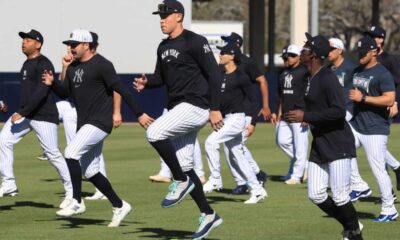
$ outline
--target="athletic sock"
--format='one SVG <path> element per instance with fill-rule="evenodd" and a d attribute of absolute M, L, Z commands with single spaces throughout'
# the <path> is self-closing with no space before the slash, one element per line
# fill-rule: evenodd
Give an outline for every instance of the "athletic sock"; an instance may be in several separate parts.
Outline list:
<path fill-rule="evenodd" d="M 326 213 L 331 217 L 335 218 L 338 222 L 342 224 L 343 228 L 346 229 L 346 224 L 343 219 L 343 217 L 337 206 L 335 204 L 333 200 L 329 195 L 328 198 L 323 202 L 317 205 L 320 209 Z"/>
<path fill-rule="evenodd" d="M 164 161 L 170 169 L 173 176 L 174 180 L 181 181 L 186 181 L 187 179 L 180 166 L 178 159 L 176 155 L 176 151 L 174 147 L 169 139 L 153 142 L 149 142 L 156 150 L 160 156 Z"/>
<path fill-rule="evenodd" d="M 71 179 L 71 181 L 73 189 L 73 198 L 77 200 L 79 204 L 80 202 L 81 204 L 81 198 L 82 178 L 82 172 L 80 164 L 78 160 L 72 159 L 66 159 L 66 161 L 69 171 Z"/>
<path fill-rule="evenodd" d="M 205 195 L 203 191 L 203 187 L 200 180 L 193 169 L 184 173 L 189 176 L 189 177 L 195 185 L 195 188 L 192 190 L 190 194 L 193 199 L 196 203 L 201 212 L 207 214 L 212 214 L 215 212 L 214 211 L 208 203 L 206 199 Z"/>
<path fill-rule="evenodd" d="M 358 229 L 359 229 L 358 217 L 355 209 L 352 203 L 352 202 L 349 201 L 349 202 L 341 206 L 338 206 L 338 209 L 342 217 L 343 221 L 346 225 L 345 229 L 348 230 L 354 231 Z"/>
<path fill-rule="evenodd" d="M 121 200 L 113 189 L 110 182 L 109 181 L 106 177 L 99 172 L 91 178 L 87 179 L 94 184 L 96 188 L 106 196 L 111 203 L 113 207 L 119 208 L 122 207 L 122 200 Z"/>

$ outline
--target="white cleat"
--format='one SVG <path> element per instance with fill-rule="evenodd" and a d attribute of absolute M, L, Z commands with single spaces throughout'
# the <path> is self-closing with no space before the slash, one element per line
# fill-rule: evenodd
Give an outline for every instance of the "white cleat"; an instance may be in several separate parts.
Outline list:
<path fill-rule="evenodd" d="M 256 191 L 251 190 L 251 197 L 243 203 L 246 204 L 255 204 L 257 203 L 268 196 L 268 195 L 264 188 L 262 188 Z"/>
<path fill-rule="evenodd" d="M 56 215 L 62 217 L 70 217 L 74 215 L 78 215 L 84 213 L 86 209 L 85 205 L 83 200 L 81 200 L 81 203 L 77 203 L 79 202 L 75 199 L 72 199 L 71 203 L 66 207 L 56 212 Z"/>
<path fill-rule="evenodd" d="M 132 210 L 132 209 L 131 205 L 123 200 L 122 199 L 122 203 L 123 203 L 121 208 L 113 208 L 113 214 L 112 221 L 109 223 L 108 227 L 118 227 L 122 221 Z"/>
<path fill-rule="evenodd" d="M 9 196 L 13 197 L 17 195 L 18 195 L 18 190 L 15 186 L 15 188 L 8 188 L 8 189 L 4 187 L 0 187 L 0 197 L 4 197 Z"/>
<path fill-rule="evenodd" d="M 220 191 L 223 187 L 222 181 L 221 180 L 217 180 L 209 178 L 209 179 L 203 186 L 203 192 L 208 193 L 215 191 Z"/>
<path fill-rule="evenodd" d="M 71 204 L 73 199 L 72 196 L 66 196 L 60 204 L 59 207 L 60 209 L 64 209 L 65 208 Z"/>
<path fill-rule="evenodd" d="M 83 199 L 87 200 L 107 200 L 107 197 L 103 195 L 100 191 L 96 191 L 92 196 L 88 196 Z"/>

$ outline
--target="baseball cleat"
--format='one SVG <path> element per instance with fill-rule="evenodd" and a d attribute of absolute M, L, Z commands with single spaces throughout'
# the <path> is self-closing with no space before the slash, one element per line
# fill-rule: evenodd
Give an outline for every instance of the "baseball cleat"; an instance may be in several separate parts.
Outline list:
<path fill-rule="evenodd" d="M 267 173 L 261 170 L 260 171 L 260 172 L 256 174 L 257 180 L 262 184 L 263 188 L 264 186 L 268 179 L 267 180 L 268 176 Z"/>
<path fill-rule="evenodd" d="M 235 186 L 237 187 L 231 191 L 231 194 L 234 195 L 241 195 L 246 194 L 248 193 L 248 189 L 247 185 L 237 185 L 239 186 Z"/>
<path fill-rule="evenodd" d="M 154 176 L 149 176 L 149 180 L 154 182 L 165 183 L 170 183 L 172 181 L 171 178 L 162 176 L 160 175 L 152 175 Z"/>
<path fill-rule="evenodd" d="M 256 191 L 252 190 L 251 193 L 251 197 L 243 203 L 246 204 L 255 204 L 257 203 L 268 196 L 268 195 L 264 188 L 262 188 Z"/>
<path fill-rule="evenodd" d="M 9 196 L 13 197 L 17 195 L 18 195 L 19 192 L 17 188 L 13 188 L 7 189 L 4 187 L 0 187 L 0 197 L 4 197 Z"/>
<path fill-rule="evenodd" d="M 359 223 L 358 221 L 359 227 L 360 228 L 354 231 L 349 230 L 345 230 L 342 232 L 343 240 L 362 240 L 362 235 L 361 233 L 363 229 L 363 225 L 360 221 Z"/>
<path fill-rule="evenodd" d="M 221 225 L 223 222 L 222 218 L 221 218 L 214 212 L 213 214 L 209 214 L 207 215 L 204 213 L 201 214 L 199 220 L 199 227 L 194 235 L 192 235 L 192 239 L 195 240 L 199 240 L 204 238 L 208 236 L 211 231 Z"/>
<path fill-rule="evenodd" d="M 65 208 L 70 205 L 73 199 L 72 196 L 66 196 L 60 204 L 59 207 L 61 209 Z"/>
<path fill-rule="evenodd" d="M 399 214 L 397 212 L 394 214 L 389 215 L 381 214 L 376 218 L 373 219 L 374 222 L 387 222 L 394 221 L 398 218 Z"/>
<path fill-rule="evenodd" d="M 84 213 L 86 209 L 85 205 L 83 200 L 81 200 L 81 203 L 77 203 L 79 202 L 75 199 L 72 199 L 71 203 L 66 207 L 56 212 L 56 215 L 62 217 L 70 217 L 74 215 L 78 215 Z"/>
<path fill-rule="evenodd" d="M 131 213 L 132 209 L 131 205 L 123 200 L 122 199 L 122 203 L 123 203 L 121 208 L 113 208 L 113 215 L 112 220 L 108 225 L 108 227 L 118 227 L 124 218 L 130 213 Z"/>
<path fill-rule="evenodd" d="M 88 196 L 83 199 L 88 200 L 107 200 L 107 197 L 103 195 L 104 194 L 99 191 L 96 191 L 92 196 Z"/>
<path fill-rule="evenodd" d="M 354 202 L 361 198 L 366 198 L 372 195 L 372 191 L 369 187 L 367 190 L 363 191 L 354 191 L 356 190 L 351 191 L 350 196 L 352 202 Z"/>
<path fill-rule="evenodd" d="M 174 181 L 170 184 L 168 193 L 164 200 L 162 201 L 161 205 L 163 208 L 167 208 L 172 207 L 180 203 L 186 195 L 190 193 L 194 188 L 195 186 L 191 179 L 187 176 L 187 180 L 185 181 Z"/>
<path fill-rule="evenodd" d="M 289 185 L 293 185 L 300 184 L 300 180 L 295 179 L 291 178 L 292 179 L 289 179 L 285 181 L 285 184 Z"/>
<path fill-rule="evenodd" d="M 220 191 L 223 187 L 222 181 L 213 178 L 209 178 L 209 179 L 203 186 L 203 192 L 208 193 L 215 191 Z"/>

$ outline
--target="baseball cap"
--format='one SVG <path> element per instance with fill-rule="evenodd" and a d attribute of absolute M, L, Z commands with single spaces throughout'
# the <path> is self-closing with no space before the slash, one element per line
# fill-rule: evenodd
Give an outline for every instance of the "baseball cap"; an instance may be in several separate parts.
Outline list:
<path fill-rule="evenodd" d="M 81 29 L 75 29 L 70 34 L 69 39 L 65 41 L 63 41 L 63 44 L 70 45 L 84 42 L 89 43 L 93 42 L 93 38 L 91 33 L 87 30 Z"/>
<path fill-rule="evenodd" d="M 291 44 L 293 45 L 289 45 L 287 48 L 287 54 L 291 54 L 300 55 L 302 49 L 303 48 L 297 45 Z"/>
<path fill-rule="evenodd" d="M 321 35 L 317 35 L 313 37 L 308 33 L 306 32 L 305 34 L 307 39 L 306 43 L 315 54 L 318 57 L 322 59 L 326 59 L 326 58 L 331 50 L 332 50 L 332 47 L 330 45 L 329 40 L 325 37 Z"/>
<path fill-rule="evenodd" d="M 378 26 L 372 26 L 370 29 L 370 30 L 363 32 L 366 34 L 373 37 L 384 38 L 385 38 L 386 34 L 386 32 L 382 27 Z"/>
<path fill-rule="evenodd" d="M 221 39 L 228 43 L 235 43 L 239 45 L 240 46 L 242 46 L 243 42 L 243 38 L 238 34 L 234 32 L 232 32 L 231 35 L 227 36 L 221 36 Z"/>
<path fill-rule="evenodd" d="M 44 40 L 42 35 L 41 34 L 41 33 L 36 30 L 32 29 L 31 29 L 27 32 L 22 32 L 22 31 L 17 34 L 22 38 L 28 38 L 33 39 L 41 43 L 42 45 Z"/>
<path fill-rule="evenodd" d="M 281 58 L 286 59 L 288 56 L 287 52 L 288 48 L 288 45 L 286 45 L 282 50 Z"/>
<path fill-rule="evenodd" d="M 239 60 L 241 55 L 241 52 L 240 47 L 233 43 L 227 43 L 226 45 L 222 46 L 217 46 L 217 47 L 220 51 L 221 55 L 226 54 L 233 55 L 235 56 L 235 60 Z"/>
<path fill-rule="evenodd" d="M 156 15 L 157 14 L 167 14 L 178 13 L 182 13 L 184 16 L 184 9 L 183 4 L 176 0 L 164 0 L 163 3 L 159 4 L 158 6 L 158 10 L 152 13 L 152 14 Z"/>
<path fill-rule="evenodd" d="M 374 50 L 378 48 L 376 43 L 374 39 L 369 36 L 364 36 L 364 37 L 360 39 L 357 43 L 357 51 L 359 55 L 359 58 L 361 58 L 367 54 L 370 51 Z"/>
<path fill-rule="evenodd" d="M 92 35 L 92 40 L 94 41 L 91 41 L 95 44 L 98 44 L 98 34 L 94 32 L 90 31 L 91 37 Z"/>
<path fill-rule="evenodd" d="M 344 44 L 342 40 L 338 38 L 330 38 L 329 41 L 330 42 L 330 46 L 337 49 L 341 49 L 344 50 Z"/>

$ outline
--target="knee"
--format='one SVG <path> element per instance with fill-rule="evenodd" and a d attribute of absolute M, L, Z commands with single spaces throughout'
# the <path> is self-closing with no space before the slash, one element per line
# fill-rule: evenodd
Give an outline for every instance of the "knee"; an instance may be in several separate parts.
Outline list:
<path fill-rule="evenodd" d="M 310 191 L 308 192 L 308 196 L 310 200 L 310 201 L 317 205 L 323 203 L 328 197 L 327 193 L 325 192 L 323 192 L 319 191 L 321 192 L 315 191 L 317 192 Z"/>
<path fill-rule="evenodd" d="M 158 129 L 152 125 L 150 125 L 146 132 L 146 138 L 148 142 L 154 142 L 164 140 L 167 138 L 163 137 L 159 129 Z"/>
<path fill-rule="evenodd" d="M 71 148 L 67 146 L 65 150 L 64 155 L 66 159 L 76 159 L 75 153 Z"/>
<path fill-rule="evenodd" d="M 205 150 L 208 151 L 218 150 L 219 148 L 219 144 L 214 141 L 210 138 L 207 138 L 205 142 Z"/>
<path fill-rule="evenodd" d="M 83 174 L 86 179 L 90 181 L 91 181 L 91 178 L 97 174 L 98 172 L 99 174 L 99 169 L 85 169 L 87 170 L 83 172 L 85 173 Z"/>

